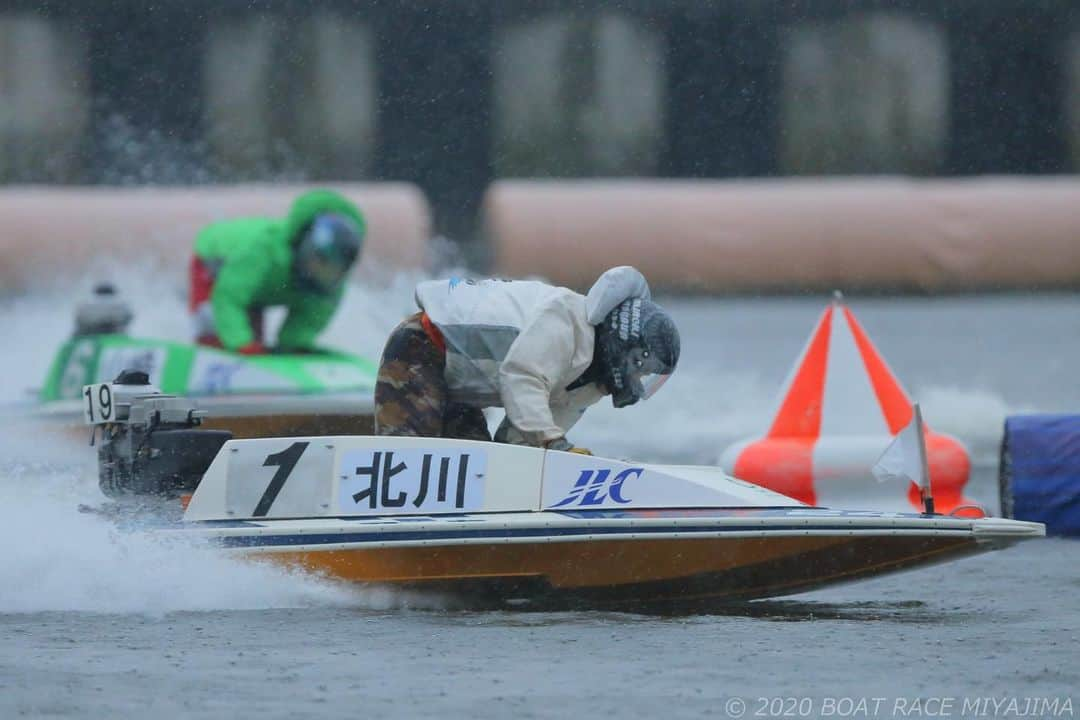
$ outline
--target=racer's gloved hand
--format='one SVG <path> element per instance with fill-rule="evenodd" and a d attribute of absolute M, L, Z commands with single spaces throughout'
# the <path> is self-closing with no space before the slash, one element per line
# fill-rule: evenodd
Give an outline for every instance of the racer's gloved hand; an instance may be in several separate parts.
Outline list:
<path fill-rule="evenodd" d="M 585 448 L 575 446 L 570 443 L 564 436 L 547 442 L 544 447 L 547 449 L 586 455 L 592 455 L 591 451 Z"/>
<path fill-rule="evenodd" d="M 268 353 L 266 348 L 260 341 L 253 341 L 239 348 L 235 351 L 244 355 L 258 355 Z"/>

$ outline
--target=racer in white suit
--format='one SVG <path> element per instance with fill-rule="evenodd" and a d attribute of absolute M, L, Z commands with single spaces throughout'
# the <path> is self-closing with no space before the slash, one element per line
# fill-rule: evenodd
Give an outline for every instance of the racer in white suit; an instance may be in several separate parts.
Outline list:
<path fill-rule="evenodd" d="M 453 279 L 420 283 L 415 290 L 420 311 L 400 324 L 388 339 L 380 365 L 375 394 L 376 434 L 423 436 L 491 440 L 482 411 L 486 407 L 505 407 L 506 417 L 495 436 L 498 441 L 568 450 L 574 448 L 565 435 L 590 405 L 610 394 L 615 407 L 624 407 L 651 396 L 675 369 L 679 355 L 679 334 L 669 315 L 651 300 L 647 281 L 635 268 L 624 266 L 605 271 L 586 295 L 537 281 L 467 280 Z"/>

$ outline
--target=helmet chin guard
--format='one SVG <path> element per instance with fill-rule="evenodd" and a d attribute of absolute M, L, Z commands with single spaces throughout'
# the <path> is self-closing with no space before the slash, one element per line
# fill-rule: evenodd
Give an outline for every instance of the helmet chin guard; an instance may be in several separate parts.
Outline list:
<path fill-rule="evenodd" d="M 617 305 L 597 328 L 596 339 L 596 351 L 599 355 L 603 381 L 611 395 L 613 405 L 619 409 L 649 398 L 659 390 L 677 366 L 680 349 L 680 340 L 677 328 L 668 314 L 656 304 L 644 298 L 632 298 Z"/>

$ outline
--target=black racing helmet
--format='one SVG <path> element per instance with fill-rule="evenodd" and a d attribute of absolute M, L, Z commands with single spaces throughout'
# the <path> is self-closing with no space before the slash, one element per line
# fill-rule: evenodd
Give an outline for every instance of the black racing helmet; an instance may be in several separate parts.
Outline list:
<path fill-rule="evenodd" d="M 302 287 L 322 293 L 333 292 L 342 285 L 350 269 L 361 253 L 363 242 L 363 232 L 351 218 L 338 213 L 328 213 L 316 216 L 300 237 L 296 245 L 293 264 L 294 275 Z"/>
<path fill-rule="evenodd" d="M 661 307 L 647 299 L 633 298 L 624 301 L 614 308 L 596 330 L 596 350 L 604 383 L 612 396 L 612 403 L 618 409 L 649 398 L 661 387 L 675 370 L 680 355 L 680 337 L 674 321 Z"/>

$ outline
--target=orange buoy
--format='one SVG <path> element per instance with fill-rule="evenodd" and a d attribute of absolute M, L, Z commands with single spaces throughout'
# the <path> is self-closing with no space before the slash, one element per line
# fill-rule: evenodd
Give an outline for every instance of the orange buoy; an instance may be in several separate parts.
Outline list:
<path fill-rule="evenodd" d="M 737 442 L 722 453 L 721 464 L 726 472 L 813 505 L 846 508 L 923 510 L 919 489 L 913 482 L 904 487 L 875 480 L 870 470 L 897 433 L 912 421 L 912 401 L 839 294 L 821 316 L 784 386 L 777 411 L 765 436 Z M 976 504 L 962 495 L 970 474 L 970 455 L 960 440 L 925 428 L 925 438 L 931 486 L 937 511 L 946 514 Z"/>

